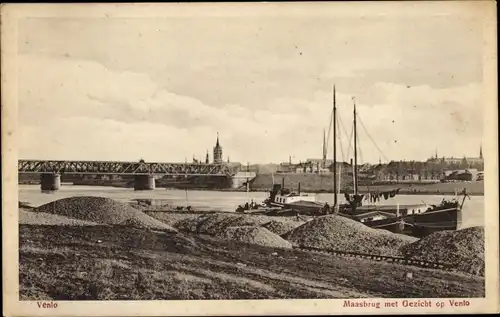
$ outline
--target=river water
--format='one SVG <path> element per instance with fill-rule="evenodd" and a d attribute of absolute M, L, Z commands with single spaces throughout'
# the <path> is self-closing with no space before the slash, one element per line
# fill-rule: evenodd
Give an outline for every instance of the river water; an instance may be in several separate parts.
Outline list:
<path fill-rule="evenodd" d="M 63 184 L 60 190 L 52 193 L 42 193 L 38 185 L 19 185 L 19 201 L 26 202 L 35 207 L 59 199 L 75 196 L 100 196 L 126 202 L 136 199 L 160 199 L 173 205 L 189 205 L 197 209 L 224 211 L 234 211 L 239 204 L 243 204 L 252 199 L 257 202 L 261 202 L 268 196 L 268 192 L 237 192 L 201 191 L 193 190 L 185 191 L 181 190 L 160 188 L 150 191 L 134 191 L 133 189 L 95 186 L 76 186 L 69 184 Z M 484 226 L 484 196 L 471 196 L 471 199 L 465 202 L 462 215 L 462 228 L 474 226 Z M 378 204 L 418 204 L 423 202 L 431 204 L 439 204 L 443 198 L 449 198 L 453 196 L 425 195 L 400 195 Z M 316 196 L 316 201 L 333 203 L 333 194 L 308 194 Z M 338 199 L 339 203 L 344 203 L 344 198 L 341 194 Z"/>

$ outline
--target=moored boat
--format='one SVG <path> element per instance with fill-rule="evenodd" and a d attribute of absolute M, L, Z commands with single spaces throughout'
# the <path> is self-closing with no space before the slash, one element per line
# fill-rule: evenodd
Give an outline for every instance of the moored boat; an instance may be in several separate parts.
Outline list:
<path fill-rule="evenodd" d="M 409 205 L 396 207 L 396 211 L 393 206 L 364 206 L 356 208 L 356 213 L 350 212 L 344 208 L 340 215 L 356 220 L 374 229 L 384 229 L 396 233 L 402 233 L 420 238 L 436 231 L 449 230 L 457 230 L 461 223 L 462 207 L 460 206 L 457 197 L 450 201 L 445 200 L 439 205 L 432 205 L 422 209 L 423 205 Z"/>
<path fill-rule="evenodd" d="M 459 205 L 457 196 L 451 201 L 443 200 L 440 205 L 417 204 L 407 205 L 394 204 L 390 205 L 378 205 L 377 203 L 381 197 L 388 199 L 396 197 L 400 189 L 394 189 L 383 192 L 364 195 L 358 194 L 357 149 L 356 105 L 354 102 L 354 119 L 353 123 L 354 143 L 353 186 L 353 194 L 345 194 L 346 203 L 342 204 L 337 203 L 340 192 L 340 187 L 337 183 L 336 136 L 336 116 L 335 87 L 333 93 L 333 108 L 330 128 L 333 125 L 333 206 L 316 201 L 315 195 L 300 194 L 300 183 L 297 194 L 284 188 L 284 178 L 281 185 L 274 183 L 269 198 L 264 201 L 265 208 L 275 208 L 271 213 L 276 214 L 287 214 L 291 213 L 318 216 L 332 213 L 358 221 L 371 228 L 382 229 L 397 233 L 402 233 L 418 237 L 422 237 L 432 232 L 444 230 L 457 230 L 461 222 L 461 212 L 467 194 L 463 191 L 464 198 Z M 326 149 L 324 149 L 324 158 L 326 161 Z"/>
<path fill-rule="evenodd" d="M 373 228 L 380 229 L 385 229 L 397 233 L 403 233 L 418 237 L 422 237 L 432 232 L 444 230 L 456 230 L 461 222 L 461 212 L 465 199 L 467 195 L 464 188 L 462 201 L 459 205 L 457 196 L 451 201 L 443 200 L 440 205 L 430 205 L 425 204 L 409 205 L 379 205 L 371 202 L 376 202 L 382 196 L 386 199 L 393 198 L 399 193 L 399 189 L 390 190 L 383 193 L 377 193 L 374 200 L 369 198 L 367 205 L 363 198 L 369 197 L 374 198 L 371 194 L 361 196 L 358 191 L 357 154 L 357 121 L 356 103 L 354 102 L 353 118 L 354 148 L 353 181 L 353 195 L 345 194 L 346 203 L 342 205 L 337 204 L 337 186 L 336 173 L 335 169 L 333 174 L 334 178 L 334 209 L 337 214 L 353 219 Z M 335 126 L 336 118 L 335 89 L 332 116 L 334 138 L 334 155 L 333 159 L 334 169 L 336 165 L 336 131 Z"/>
<path fill-rule="evenodd" d="M 284 187 L 284 178 L 281 185 L 274 183 L 273 188 L 270 192 L 270 196 L 263 203 L 269 207 L 279 208 L 283 211 L 291 211 L 292 213 L 305 214 L 317 214 L 320 209 L 324 208 L 324 204 L 317 202 L 315 195 L 304 194 L 300 192 L 300 185 L 299 183 L 298 193 L 292 192 L 288 189 Z"/>
<path fill-rule="evenodd" d="M 324 213 L 325 208 L 325 204 L 320 203 L 315 201 L 307 201 L 301 200 L 299 201 L 293 202 L 285 205 L 284 208 L 287 209 L 291 209 L 291 210 L 301 214 L 312 215 L 317 215 L 323 213 Z"/>
<path fill-rule="evenodd" d="M 425 211 L 421 213 L 410 214 L 403 217 L 403 219 L 405 226 L 403 231 L 406 234 L 421 238 L 434 232 L 448 230 L 458 230 L 462 221 L 462 208 L 466 198 L 469 197 L 464 189 L 462 193 L 462 202 L 459 203 L 457 195 L 452 201 L 444 200 L 438 205 L 434 205 L 430 207 Z"/>

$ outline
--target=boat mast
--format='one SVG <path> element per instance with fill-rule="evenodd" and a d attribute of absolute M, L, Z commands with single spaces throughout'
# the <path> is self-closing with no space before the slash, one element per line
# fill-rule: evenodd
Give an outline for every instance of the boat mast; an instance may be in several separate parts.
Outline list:
<path fill-rule="evenodd" d="M 354 195 L 356 196 L 358 193 L 358 184 L 357 165 L 357 136 L 356 117 L 356 103 L 354 98 L 353 96 L 354 108 L 353 112 L 354 116 L 353 126 L 354 130 Z"/>
<path fill-rule="evenodd" d="M 337 172 L 336 151 L 336 97 L 335 84 L 333 87 L 333 109 L 332 113 L 333 131 L 333 196 L 334 200 L 333 207 L 335 208 L 337 205 Z"/>

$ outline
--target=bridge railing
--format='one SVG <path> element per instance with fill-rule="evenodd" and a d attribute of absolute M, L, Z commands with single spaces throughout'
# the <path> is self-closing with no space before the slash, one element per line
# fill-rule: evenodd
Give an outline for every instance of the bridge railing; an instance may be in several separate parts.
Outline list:
<path fill-rule="evenodd" d="M 232 176 L 238 172 L 239 167 L 231 166 L 224 164 L 166 163 L 132 162 L 92 161 L 67 161 L 45 160 L 18 160 L 18 173 L 48 173 L 71 174 L 102 174 L 125 175 L 201 175 Z"/>

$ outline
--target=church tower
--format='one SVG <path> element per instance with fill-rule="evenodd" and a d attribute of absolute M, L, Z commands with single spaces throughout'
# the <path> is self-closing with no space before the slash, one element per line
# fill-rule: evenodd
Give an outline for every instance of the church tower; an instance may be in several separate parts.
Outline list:
<path fill-rule="evenodd" d="M 216 144 L 213 150 L 213 156 L 214 162 L 215 164 L 219 164 L 223 163 L 223 159 L 222 156 L 223 152 L 219 142 L 219 135 L 217 132 L 217 139 Z"/>
<path fill-rule="evenodd" d="M 479 158 L 482 159 L 483 159 L 482 147 L 482 143 L 480 146 Z"/>
<path fill-rule="evenodd" d="M 208 164 L 209 164 L 209 156 L 208 149 L 206 153 L 206 158 L 205 163 Z"/>

